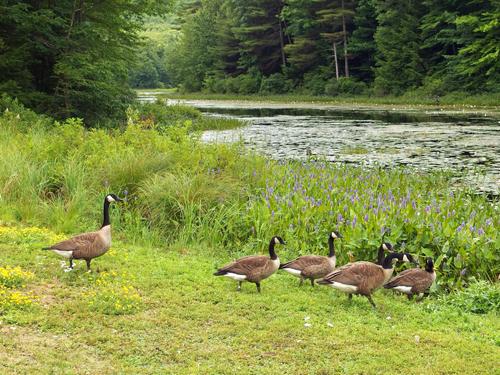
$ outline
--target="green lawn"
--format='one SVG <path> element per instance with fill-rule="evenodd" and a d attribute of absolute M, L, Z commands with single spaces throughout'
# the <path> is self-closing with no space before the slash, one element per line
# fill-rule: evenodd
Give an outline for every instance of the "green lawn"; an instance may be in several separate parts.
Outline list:
<path fill-rule="evenodd" d="M 384 290 L 373 295 L 379 310 L 373 310 L 365 298 L 354 298 L 350 304 L 346 297 L 326 287 L 298 286 L 298 280 L 281 272 L 264 281 L 260 296 L 252 284 L 244 284 L 241 294 L 235 291 L 236 284 L 228 279 L 211 276 L 215 267 L 229 260 L 227 251 L 167 245 L 159 249 L 126 245 L 117 241 L 109 252 L 92 263 L 96 272 L 86 274 L 84 262 L 77 262 L 74 272 L 64 273 L 57 255 L 39 250 L 42 245 L 55 239 L 55 235 L 45 230 L 0 227 L 0 266 L 18 266 L 35 274 L 19 292 L 36 295 L 33 305 L 27 308 L 12 306 L 4 310 L 0 326 L 0 373 L 65 374 L 69 373 L 108 374 L 122 373 L 185 374 L 360 374 L 400 373 L 405 374 L 493 374 L 500 357 L 500 321 L 494 313 L 482 316 L 455 311 L 449 307 L 434 309 L 436 301 L 431 299 L 418 304 Z M 286 247 L 279 254 L 283 260 L 288 259 Z"/>

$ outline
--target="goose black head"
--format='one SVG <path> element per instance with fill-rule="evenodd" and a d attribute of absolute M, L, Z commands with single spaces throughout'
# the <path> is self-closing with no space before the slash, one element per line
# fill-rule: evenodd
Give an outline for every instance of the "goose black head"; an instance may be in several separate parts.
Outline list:
<path fill-rule="evenodd" d="M 117 196 L 117 195 L 110 193 L 112 194 L 108 194 L 105 198 L 108 203 L 115 202 L 120 202 L 124 201 Z"/>
<path fill-rule="evenodd" d="M 383 244 L 382 242 L 382 249 L 389 252 L 393 252 L 394 250 L 393 251 L 393 246 L 389 243 L 388 242 L 384 242 Z"/>
<path fill-rule="evenodd" d="M 426 264 L 425 269 L 427 272 L 433 272 L 434 270 L 434 264 L 432 258 L 428 257 L 426 260 Z"/>
<path fill-rule="evenodd" d="M 341 234 L 337 231 L 332 231 L 330 235 L 330 238 L 335 239 L 343 238 Z"/>
<path fill-rule="evenodd" d="M 412 255 L 408 253 L 403 253 L 403 257 L 399 260 L 403 262 L 409 262 L 418 265 L 418 262 L 414 259 Z"/>
<path fill-rule="evenodd" d="M 282 238 L 278 236 L 274 236 L 272 240 L 275 244 L 279 244 L 286 245 L 286 243 Z"/>

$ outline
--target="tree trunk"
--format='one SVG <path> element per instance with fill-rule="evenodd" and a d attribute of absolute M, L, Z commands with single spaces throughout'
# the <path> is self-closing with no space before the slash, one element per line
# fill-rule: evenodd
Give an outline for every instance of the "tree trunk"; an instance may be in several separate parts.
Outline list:
<path fill-rule="evenodd" d="M 344 0 L 341 1 L 342 13 L 342 19 L 343 37 L 344 55 L 345 73 L 345 77 L 349 78 L 349 68 L 348 64 L 347 47 L 347 38 L 346 25 L 344 11 Z"/>
<path fill-rule="evenodd" d="M 339 78 L 339 69 L 338 64 L 337 53 L 336 42 L 333 42 L 333 47 L 334 59 L 336 75 L 336 80 L 340 79 Z"/>
<path fill-rule="evenodd" d="M 286 64 L 286 58 L 284 48 L 284 35 L 283 30 L 282 23 L 283 22 L 279 21 L 280 40 L 280 45 L 282 61 L 282 65 L 285 66 Z"/>

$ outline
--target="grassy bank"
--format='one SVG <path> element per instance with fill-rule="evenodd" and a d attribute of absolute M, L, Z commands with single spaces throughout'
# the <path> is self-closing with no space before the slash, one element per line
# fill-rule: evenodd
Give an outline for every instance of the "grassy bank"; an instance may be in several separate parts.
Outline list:
<path fill-rule="evenodd" d="M 425 173 L 410 169 L 388 169 L 347 166 L 317 161 L 279 163 L 253 154 L 239 144 L 227 145 L 199 143 L 199 133 L 191 130 L 188 119 L 166 126 L 134 112 L 129 113 L 128 125 L 121 129 L 85 129 L 78 119 L 57 123 L 14 105 L 0 117 L 0 146 L 3 152 L 0 158 L 0 219 L 48 227 L 58 232 L 75 233 L 93 229 L 99 220 L 102 196 L 110 191 L 126 198 L 127 203 L 114 212 L 115 228 L 126 235 L 129 242 L 153 245 L 176 243 L 183 245 L 199 244 L 209 247 L 216 247 L 233 256 L 241 256 L 263 247 L 272 235 L 279 234 L 290 244 L 290 256 L 324 251 L 327 232 L 338 229 L 345 237 L 341 244 L 340 262 L 347 262 L 347 251 L 353 252 L 357 259 L 373 259 L 373 249 L 378 247 L 383 233 L 389 228 L 391 232 L 386 239 L 395 245 L 420 257 L 433 256 L 440 273 L 437 289 L 449 290 L 467 285 L 470 276 L 493 281 L 499 273 L 498 205 L 465 189 L 452 189 L 449 177 L 446 173 Z"/>
<path fill-rule="evenodd" d="M 353 374 L 403 373 L 408 374 L 489 374 L 500 353 L 499 342 L 500 321 L 495 313 L 475 315 L 431 297 L 418 305 L 384 290 L 374 294 L 380 309 L 373 310 L 364 298 L 355 298 L 350 304 L 345 296 L 324 287 L 298 287 L 296 278 L 279 273 L 263 283 L 263 293 L 258 296 L 253 285 L 244 285 L 242 293 L 237 293 L 233 281 L 210 276 L 216 266 L 229 260 L 228 252 L 199 246 L 172 246 L 165 244 L 160 248 L 130 245 L 126 242 L 115 242 L 111 251 L 93 263 L 98 272 L 87 274 L 83 262 L 77 262 L 75 272 L 63 273 L 58 256 L 40 250 L 41 246 L 60 238 L 59 234 L 41 228 L 10 226 L 0 226 L 0 263 L 19 267 L 24 273 L 0 277 L 0 284 L 16 278 L 22 280 L 9 289 L 29 297 L 30 303 L 1 304 L 0 368 L 2 373 L 91 373 L 110 374 L 119 373 L 232 374 L 236 373 Z M 290 251 L 283 247 L 278 255 L 286 260 Z M 127 234 L 118 232 L 116 237 L 123 240 Z"/>
<path fill-rule="evenodd" d="M 378 97 L 376 96 L 318 96 L 303 94 L 268 95 L 218 94 L 202 92 L 196 93 L 180 93 L 171 89 L 152 89 L 150 90 L 138 90 L 139 94 L 146 92 L 154 92 L 161 98 L 182 99 L 231 100 L 284 103 L 317 103 L 333 105 L 346 105 L 373 106 L 377 108 L 388 106 L 396 106 L 396 108 L 407 108 L 430 109 L 441 108 L 451 110 L 466 110 L 471 111 L 483 109 L 489 109 L 495 112 L 499 111 L 500 94 L 495 94 L 473 95 L 456 93 L 438 97 L 423 96 L 419 95 L 389 96 Z"/>

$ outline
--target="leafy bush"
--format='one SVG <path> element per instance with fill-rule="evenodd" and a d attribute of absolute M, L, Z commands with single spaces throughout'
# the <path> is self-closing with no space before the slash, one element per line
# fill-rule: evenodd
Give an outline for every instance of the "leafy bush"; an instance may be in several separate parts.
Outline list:
<path fill-rule="evenodd" d="M 325 86 L 332 76 L 331 68 L 322 68 L 311 72 L 304 74 L 303 85 L 303 90 L 307 93 L 314 95 L 325 95 Z"/>
<path fill-rule="evenodd" d="M 338 80 L 332 78 L 325 86 L 325 94 L 331 96 L 335 96 L 344 94 L 351 95 L 360 95 L 365 94 L 368 86 L 364 83 L 351 78 L 340 77 Z"/>
<path fill-rule="evenodd" d="M 436 304 L 442 304 L 449 305 L 461 311 L 470 312 L 478 314 L 484 314 L 490 312 L 500 313 L 500 285 L 493 283 L 493 284 L 486 282 L 483 280 L 473 280 L 468 287 L 462 290 L 451 293 L 447 295 L 443 295 Z"/>
<path fill-rule="evenodd" d="M 286 78 L 282 73 L 276 73 L 264 78 L 263 76 L 260 87 L 259 92 L 265 94 L 283 94 L 289 92 L 292 88 L 292 82 Z"/>

